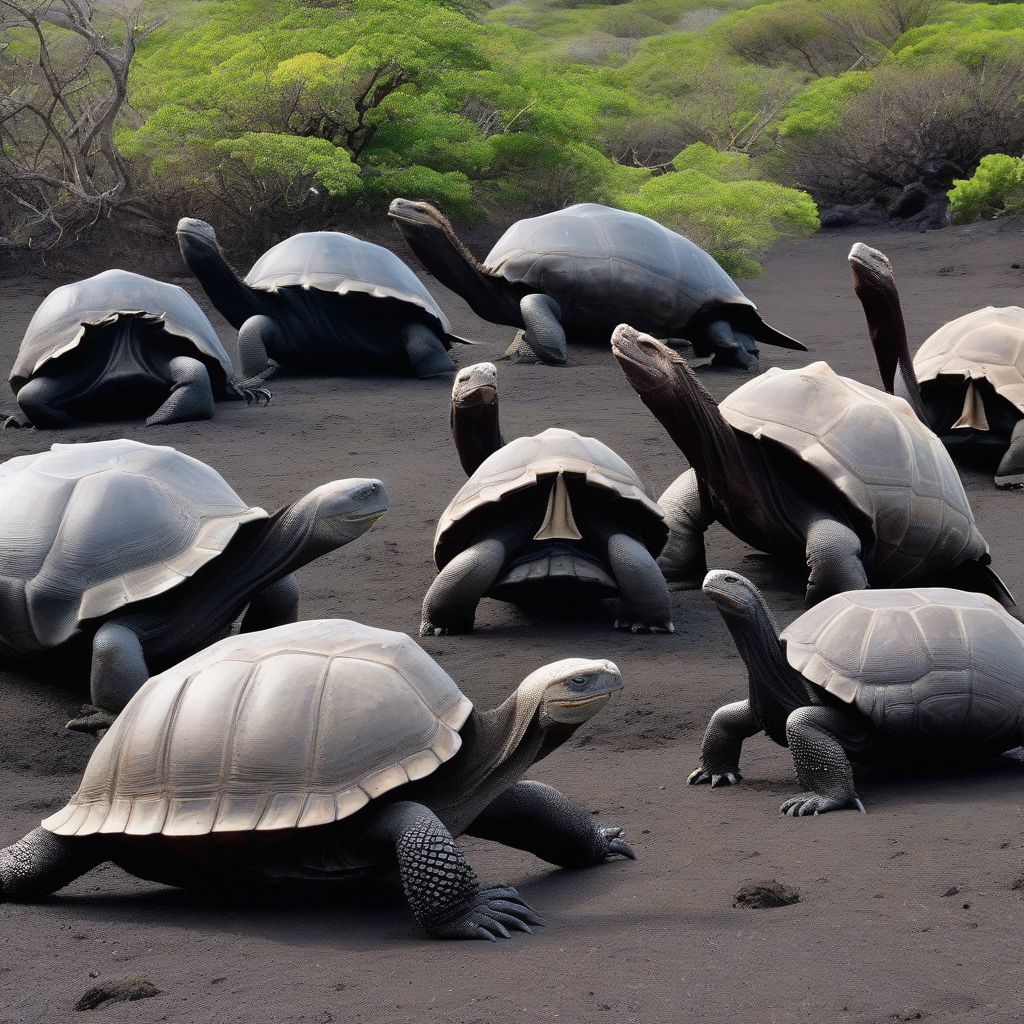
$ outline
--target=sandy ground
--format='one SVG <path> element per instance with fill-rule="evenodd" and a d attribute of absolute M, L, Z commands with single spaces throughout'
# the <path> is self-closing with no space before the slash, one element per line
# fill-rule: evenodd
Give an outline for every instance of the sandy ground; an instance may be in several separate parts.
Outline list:
<path fill-rule="evenodd" d="M 526 855 L 470 839 L 464 846 L 480 875 L 514 884 L 545 916 L 546 928 L 496 944 L 434 942 L 418 933 L 395 880 L 301 897 L 204 899 L 136 880 L 108 865 L 38 906 L 0 906 L 0 1022 L 81 1020 L 71 1007 L 96 983 L 143 974 L 163 993 L 154 998 L 92 1011 L 98 1020 L 488 1024 L 499 1021 L 766 1022 L 1012 1021 L 1020 1019 L 1022 897 L 1021 762 L 1003 761 L 954 778 L 866 776 L 859 787 L 870 813 L 782 820 L 776 808 L 797 786 L 788 753 L 761 736 L 747 744 L 744 785 L 728 791 L 686 788 L 709 713 L 722 703 L 743 696 L 745 674 L 718 614 L 699 592 L 674 594 L 675 636 L 646 638 L 612 632 L 613 605 L 567 620 L 524 617 L 508 605 L 485 601 L 473 636 L 427 640 L 423 643 L 479 706 L 492 706 L 541 663 L 571 655 L 612 657 L 624 671 L 627 690 L 535 773 L 596 812 L 600 821 L 624 825 L 640 857 L 580 872 L 556 871 Z M 448 433 L 448 383 L 382 379 L 279 380 L 269 410 L 221 405 L 213 422 L 151 429 L 134 422 L 56 433 L 8 432 L 0 436 L 2 456 L 42 450 L 54 442 L 127 436 L 179 448 L 214 465 L 250 502 L 274 509 L 327 479 L 360 474 L 385 479 L 394 508 L 368 536 L 301 572 L 304 617 L 342 616 L 415 634 L 423 594 L 432 579 L 431 540 L 437 517 L 463 479 Z M 561 425 L 595 435 L 620 452 L 659 494 L 685 465 L 605 350 L 583 350 L 563 369 L 500 364 L 505 436 Z M 0 841 L 18 838 L 72 793 L 93 744 L 61 727 L 86 696 L 81 681 L 0 672 Z M 863 238 L 890 252 L 899 276 L 913 343 L 944 322 L 977 306 L 1018 304 L 1024 295 L 1024 241 L 1017 226 L 985 226 L 926 235 L 879 233 Z M 767 318 L 843 372 L 874 383 L 877 379 L 844 255 L 858 234 L 841 232 L 778 248 L 748 290 Z M 986 465 L 964 468 L 967 486 L 999 571 L 1024 595 L 1023 495 L 995 491 Z M 709 564 L 739 568 L 764 587 L 781 622 L 800 613 L 802 584 L 716 527 L 709 533 Z M 0 366 L 9 366 L 30 315 L 47 290 L 67 277 L 53 273 L 0 280 Z M 458 330 L 482 343 L 459 354 L 463 363 L 498 356 L 512 333 L 477 321 L 459 300 L 437 288 Z M 733 908 L 733 894 L 746 881 L 774 878 L 800 891 L 798 905 L 762 911 Z M 702 378 L 720 398 L 746 378 L 709 370 Z M 799 366 L 807 357 L 767 349 L 761 365 Z M 209 309 L 202 292 L 182 274 L 179 280 Z M 213 315 L 230 351 L 233 334 Z"/>

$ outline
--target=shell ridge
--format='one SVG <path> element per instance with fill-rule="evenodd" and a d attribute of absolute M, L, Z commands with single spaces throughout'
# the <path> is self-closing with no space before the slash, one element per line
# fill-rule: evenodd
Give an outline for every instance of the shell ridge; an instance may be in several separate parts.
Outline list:
<path fill-rule="evenodd" d="M 317 686 L 316 701 L 316 712 L 314 718 L 314 724 L 307 757 L 306 786 L 308 791 L 312 792 L 314 780 L 314 770 L 317 763 L 317 755 L 321 734 L 322 710 L 328 682 L 335 657 L 324 658 L 324 665 L 321 671 Z M 299 821 L 301 818 L 309 799 L 308 792 L 300 810 Z"/>
<path fill-rule="evenodd" d="M 229 726 L 223 749 L 223 757 L 217 797 L 210 831 L 218 831 L 217 825 L 223 803 L 225 792 L 225 774 L 229 769 L 234 758 L 237 727 L 240 710 L 251 688 L 260 660 L 256 660 L 250 663 L 235 699 L 229 721 Z"/>

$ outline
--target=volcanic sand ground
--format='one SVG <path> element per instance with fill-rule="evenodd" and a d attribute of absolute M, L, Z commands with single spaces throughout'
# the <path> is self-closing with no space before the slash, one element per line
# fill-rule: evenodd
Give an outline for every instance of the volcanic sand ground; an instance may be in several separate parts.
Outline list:
<path fill-rule="evenodd" d="M 81 1020 L 71 1007 L 96 983 L 144 974 L 163 992 L 158 997 L 91 1011 L 98 1021 L 467 1023 L 520 1021 L 649 1022 L 1001 1022 L 1021 1019 L 1024 897 L 1012 887 L 1024 871 L 1021 805 L 1024 765 L 1005 760 L 953 778 L 865 776 L 859 786 L 869 814 L 846 812 L 797 821 L 778 817 L 778 804 L 797 788 L 789 754 L 761 736 L 746 744 L 743 786 L 714 792 L 685 786 L 711 711 L 744 695 L 744 670 L 718 613 L 697 591 L 674 594 L 675 635 L 637 638 L 612 632 L 613 605 L 606 603 L 570 618 L 525 617 L 506 604 L 483 601 L 473 636 L 424 640 L 424 645 L 480 707 L 493 706 L 536 666 L 568 655 L 610 657 L 621 666 L 627 689 L 535 773 L 595 812 L 598 821 L 623 825 L 640 858 L 581 871 L 555 870 L 526 854 L 470 839 L 463 845 L 481 877 L 513 883 L 545 916 L 546 927 L 509 941 L 446 943 L 425 939 L 404 905 L 397 878 L 298 897 L 201 897 L 133 879 L 111 865 L 97 869 L 43 904 L 0 907 L 0 1022 Z M 327 479 L 356 475 L 385 479 L 394 507 L 367 536 L 301 571 L 303 617 L 342 616 L 415 634 L 422 596 L 432 579 L 431 542 L 437 516 L 464 479 L 448 435 L 448 383 L 401 379 L 280 379 L 268 410 L 222 403 L 213 422 L 149 428 L 133 423 L 50 433 L 6 432 L 0 438 L 4 458 L 61 442 L 126 437 L 177 447 L 214 465 L 248 501 L 273 510 Z M 506 437 L 559 425 L 597 436 L 626 458 L 658 494 L 685 467 L 681 457 L 627 384 L 607 349 L 573 350 L 568 368 L 499 364 Z M 81 681 L 0 672 L 0 841 L 14 841 L 67 800 L 93 743 L 61 728 L 87 695 Z M 1019 304 L 1024 289 L 1024 245 L 1019 226 L 957 228 L 934 234 L 862 232 L 890 254 L 896 267 L 913 345 L 947 320 L 984 304 Z M 844 373 L 874 383 L 877 378 L 844 256 L 858 233 L 838 232 L 779 247 L 747 290 L 770 320 Z M 998 570 L 1024 596 L 1023 494 L 997 492 L 985 465 L 964 468 L 965 481 Z M 802 583 L 714 526 L 709 534 L 709 566 L 739 568 L 764 588 L 781 623 L 802 611 Z M 0 280 L 0 366 L 10 366 L 26 322 L 46 291 L 70 277 L 53 271 Z M 431 282 L 459 332 L 482 343 L 457 353 L 462 363 L 498 357 L 513 332 L 477 321 L 461 301 Z M 732 896 L 744 882 L 775 878 L 801 892 L 798 905 L 768 910 L 734 909 Z M 747 376 L 701 370 L 702 380 L 721 398 Z M 809 357 L 768 348 L 761 365 L 799 366 Z M 212 314 L 204 294 L 180 271 L 178 278 Z M 230 352 L 233 333 L 212 313 Z"/>

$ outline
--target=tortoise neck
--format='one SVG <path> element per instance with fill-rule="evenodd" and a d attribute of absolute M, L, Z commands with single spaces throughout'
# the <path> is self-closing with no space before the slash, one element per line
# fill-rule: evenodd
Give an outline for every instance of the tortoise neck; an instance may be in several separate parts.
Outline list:
<path fill-rule="evenodd" d="M 500 429 L 498 401 L 496 397 L 494 401 L 466 407 L 460 406 L 453 401 L 451 405 L 451 429 L 458 456 L 467 476 L 471 476 L 487 458 L 506 445 Z"/>
<path fill-rule="evenodd" d="M 225 258 L 215 239 L 199 238 L 190 234 L 179 234 L 179 246 L 183 259 L 199 282 L 215 307 L 237 331 L 248 318 L 263 311 L 263 303 L 260 296 L 241 280 Z"/>
<path fill-rule="evenodd" d="M 477 315 L 488 321 L 522 326 L 518 297 L 506 281 L 487 272 L 457 235 L 446 217 L 429 224 L 397 222 L 400 231 L 412 250 L 427 270 L 443 284 L 462 297 Z"/>
<path fill-rule="evenodd" d="M 875 273 L 865 268 L 854 268 L 854 288 L 863 308 L 873 349 L 884 389 L 888 394 L 896 394 L 895 385 L 896 375 L 900 377 L 906 399 L 920 420 L 930 427 L 909 347 L 899 293 L 893 275 Z"/>
<path fill-rule="evenodd" d="M 802 676 L 789 665 L 776 623 L 761 594 L 752 593 L 742 609 L 718 607 L 747 668 L 751 709 L 767 735 L 783 746 L 787 745 L 786 720 L 793 711 L 808 704 L 809 693 Z"/>

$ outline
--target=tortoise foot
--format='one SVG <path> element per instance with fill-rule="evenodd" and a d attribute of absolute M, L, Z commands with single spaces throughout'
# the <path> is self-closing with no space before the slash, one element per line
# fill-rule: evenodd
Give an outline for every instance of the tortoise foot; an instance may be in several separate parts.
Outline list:
<path fill-rule="evenodd" d="M 994 477 L 995 486 L 1000 489 L 1013 490 L 1024 488 L 1024 473 L 1016 473 L 1003 476 L 998 474 Z"/>
<path fill-rule="evenodd" d="M 433 636 L 435 637 L 464 634 L 472 631 L 473 627 L 472 623 L 466 624 L 458 624 L 438 625 L 426 619 L 422 621 L 420 628 L 420 636 L 425 637 Z"/>
<path fill-rule="evenodd" d="M 805 816 L 822 814 L 848 807 L 855 808 L 862 813 L 866 813 L 863 803 L 854 794 L 846 798 L 829 796 L 811 792 L 805 792 L 796 795 L 784 801 L 780 808 L 780 813 L 787 816 Z"/>
<path fill-rule="evenodd" d="M 480 889 L 472 899 L 467 907 L 441 921 L 431 923 L 427 930 L 436 937 L 450 939 L 479 939 L 494 941 L 498 938 L 510 938 L 513 930 L 532 934 L 532 926 L 543 925 L 542 920 L 533 908 L 520 897 L 516 889 L 509 886 L 488 886 Z"/>
<path fill-rule="evenodd" d="M 615 620 L 614 629 L 635 634 L 669 634 L 674 633 L 674 626 L 671 620 L 654 623 L 621 618 Z"/>
<path fill-rule="evenodd" d="M 742 781 L 742 776 L 738 770 L 730 770 L 715 772 L 702 766 L 691 772 L 687 779 L 688 785 L 698 785 L 709 784 L 713 788 L 737 785 Z"/>
<path fill-rule="evenodd" d="M 86 704 L 82 709 L 82 714 L 78 717 L 69 721 L 64 728 L 68 730 L 90 734 L 98 737 L 104 732 L 109 729 L 115 720 L 116 716 L 109 712 Z"/>
<path fill-rule="evenodd" d="M 622 838 L 623 828 L 616 826 L 597 826 L 597 834 L 606 843 L 606 848 L 599 861 L 606 861 L 615 856 L 619 856 L 636 861 L 636 853 L 629 843 Z"/>

